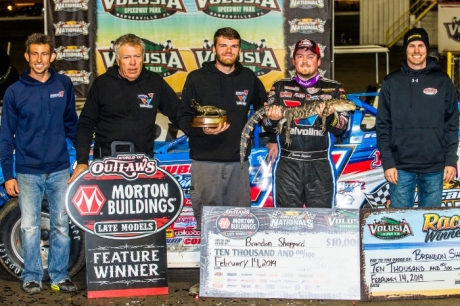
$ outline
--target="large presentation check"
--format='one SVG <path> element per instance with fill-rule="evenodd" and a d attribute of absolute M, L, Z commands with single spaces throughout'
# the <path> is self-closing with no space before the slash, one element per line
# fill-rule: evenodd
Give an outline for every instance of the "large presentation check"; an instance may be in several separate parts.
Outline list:
<path fill-rule="evenodd" d="M 460 210 L 456 208 L 446 209 L 427 210 L 419 209 L 397 210 L 363 210 L 362 251 L 363 268 L 364 272 L 363 281 L 363 288 L 364 298 L 371 299 L 398 298 L 413 296 L 415 297 L 456 295 L 460 294 L 460 246 L 459 242 L 460 232 Z"/>
<path fill-rule="evenodd" d="M 340 299 L 345 300 L 360 299 L 359 220 L 358 210 L 241 208 L 231 207 L 204 207 L 203 213 L 204 225 L 202 234 L 200 296 L 228 297 Z"/>

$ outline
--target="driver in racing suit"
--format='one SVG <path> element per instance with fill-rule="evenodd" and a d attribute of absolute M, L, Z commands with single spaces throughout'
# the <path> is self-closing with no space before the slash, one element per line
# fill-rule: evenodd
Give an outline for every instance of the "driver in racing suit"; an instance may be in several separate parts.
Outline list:
<path fill-rule="evenodd" d="M 321 116 L 325 106 L 323 102 L 316 110 L 318 114 L 308 118 L 295 121 L 292 125 L 290 133 L 292 142 L 289 146 L 285 144 L 285 124 L 278 138 L 278 156 L 274 164 L 274 198 L 276 207 L 301 207 L 330 208 L 334 207 L 336 188 L 336 177 L 335 168 L 330 154 L 334 141 L 334 135 L 339 136 L 345 129 L 348 122 L 348 116 L 346 112 L 338 114 L 332 108 L 328 113 L 326 120 L 326 134 L 321 131 Z M 277 81 L 270 89 L 268 103 L 288 107 L 301 106 L 312 101 L 320 100 L 336 99 L 345 94 L 341 83 L 322 77 L 317 70 L 321 63 L 320 49 L 315 41 L 304 39 L 295 44 L 292 62 L 296 71 L 294 78 Z M 267 131 L 273 132 L 282 115 L 279 107 L 272 107 L 267 113 L 267 117 L 264 121 L 264 126 Z"/>

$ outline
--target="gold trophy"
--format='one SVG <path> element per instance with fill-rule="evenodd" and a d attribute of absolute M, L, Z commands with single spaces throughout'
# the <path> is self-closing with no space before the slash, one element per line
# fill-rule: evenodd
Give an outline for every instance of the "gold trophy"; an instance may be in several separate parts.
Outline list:
<path fill-rule="evenodd" d="M 221 123 L 227 122 L 226 111 L 210 105 L 202 106 L 197 102 L 193 98 L 191 106 L 196 112 L 197 116 L 193 117 L 191 123 L 191 127 L 217 127 Z"/>

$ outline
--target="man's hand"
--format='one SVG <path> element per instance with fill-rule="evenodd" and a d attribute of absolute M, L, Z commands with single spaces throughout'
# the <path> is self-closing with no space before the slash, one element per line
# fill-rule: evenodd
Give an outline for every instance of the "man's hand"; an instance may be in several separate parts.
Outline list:
<path fill-rule="evenodd" d="M 216 127 L 215 128 L 211 127 L 204 127 L 202 128 L 204 133 L 208 135 L 216 135 L 223 132 L 228 129 L 230 125 L 228 122 L 223 122 L 225 123 L 218 123 L 220 124 Z"/>
<path fill-rule="evenodd" d="M 446 182 L 452 181 L 456 176 L 456 168 L 455 168 L 451 166 L 446 166 L 444 170 L 444 174 L 443 181 Z"/>
<path fill-rule="evenodd" d="M 283 116 L 282 115 L 281 109 L 279 106 L 275 105 L 269 109 L 265 115 L 271 120 L 278 121 L 276 120 L 281 120 Z M 264 105 L 267 105 L 267 103 L 264 103 Z"/>
<path fill-rule="evenodd" d="M 268 148 L 268 152 L 267 157 L 269 163 L 271 164 L 276 158 L 278 154 L 278 144 L 276 143 L 269 143 L 265 146 Z"/>
<path fill-rule="evenodd" d="M 326 105 L 324 102 L 322 103 L 321 103 L 317 106 L 316 110 L 319 117 L 320 118 L 322 118 L 323 112 Z M 334 107 L 332 106 L 331 106 L 326 116 L 328 116 L 334 113 L 335 111 Z"/>
<path fill-rule="evenodd" d="M 71 177 L 70 178 L 67 183 L 69 184 L 73 182 L 78 176 L 80 174 L 89 168 L 87 164 L 77 164 L 76 168 L 75 168 L 73 173 Z"/>
<path fill-rule="evenodd" d="M 11 179 L 5 182 L 5 189 L 6 191 L 9 196 L 18 196 L 19 194 L 19 190 L 18 186 L 17 181 L 16 179 Z"/>
<path fill-rule="evenodd" d="M 391 169 L 387 169 L 384 173 L 384 176 L 387 181 L 393 184 L 397 184 L 398 180 L 398 176 L 397 169 L 395 168 L 389 168 Z"/>

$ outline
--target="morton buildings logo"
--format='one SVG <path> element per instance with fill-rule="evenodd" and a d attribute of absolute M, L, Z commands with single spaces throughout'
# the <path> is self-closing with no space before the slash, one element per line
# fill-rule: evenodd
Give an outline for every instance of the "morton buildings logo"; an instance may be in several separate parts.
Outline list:
<path fill-rule="evenodd" d="M 446 29 L 447 34 L 448 38 L 454 40 L 458 42 L 460 42 L 460 32 L 459 30 L 460 20 L 457 19 L 457 17 L 453 17 L 451 23 L 443 23 Z"/>
<path fill-rule="evenodd" d="M 104 10 L 104 11 L 118 18 L 136 21 L 155 20 L 166 18 L 171 16 L 178 12 L 186 12 L 185 6 L 182 0 L 101 0 Z"/>
<path fill-rule="evenodd" d="M 268 47 L 265 39 L 262 39 L 257 42 L 248 42 L 244 40 L 241 41 L 241 54 L 239 60 L 243 66 L 252 70 L 259 77 L 267 74 L 272 71 L 281 71 L 281 69 L 273 48 Z M 212 45 L 210 44 L 208 39 L 204 39 L 202 48 L 192 48 L 191 50 L 194 55 L 197 66 L 201 67 L 204 62 L 215 60 L 215 56 L 212 51 Z"/>
<path fill-rule="evenodd" d="M 249 19 L 263 16 L 273 11 L 281 11 L 277 0 L 195 0 L 196 5 L 198 10 L 210 16 L 222 19 L 229 19 L 233 20 L 238 19 Z"/>
<path fill-rule="evenodd" d="M 75 206 L 80 214 L 80 215 L 84 216 L 91 215 L 98 215 L 106 201 L 106 199 L 97 185 L 88 185 L 86 186 L 80 186 L 73 197 L 72 202 Z"/>
<path fill-rule="evenodd" d="M 69 215 L 76 225 L 89 233 L 112 239 L 130 239 L 142 237 L 154 234 L 168 227 L 179 215 L 183 206 L 183 194 L 179 183 L 171 174 L 157 166 L 157 160 L 149 158 L 143 154 L 122 154 L 115 157 L 111 157 L 92 161 L 89 170 L 84 172 L 69 186 L 66 197 L 66 208 Z"/>
<path fill-rule="evenodd" d="M 186 68 L 179 50 L 174 47 L 172 41 L 168 40 L 164 43 L 159 42 L 155 43 L 146 39 L 142 39 L 145 45 L 144 66 L 147 70 L 155 72 L 159 74 L 163 77 L 171 76 L 177 72 L 187 72 Z M 112 46 L 106 49 L 97 49 L 102 58 L 103 64 L 105 69 L 112 66 L 115 62 L 115 54 L 113 50 L 113 40 L 112 42 Z"/>

